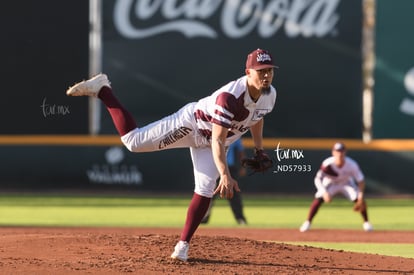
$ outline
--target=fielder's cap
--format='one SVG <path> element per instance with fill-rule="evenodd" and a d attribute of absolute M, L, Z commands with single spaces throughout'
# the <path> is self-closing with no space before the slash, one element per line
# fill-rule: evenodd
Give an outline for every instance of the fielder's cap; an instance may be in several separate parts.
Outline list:
<path fill-rule="evenodd" d="M 342 152 L 346 150 L 346 148 L 344 144 L 340 142 L 336 142 L 333 147 L 334 152 L 335 151 L 339 151 Z"/>
<path fill-rule="evenodd" d="M 267 68 L 278 68 L 278 67 L 274 65 L 272 56 L 268 51 L 261 49 L 257 49 L 248 54 L 246 62 L 246 69 L 250 69 L 259 70 Z"/>

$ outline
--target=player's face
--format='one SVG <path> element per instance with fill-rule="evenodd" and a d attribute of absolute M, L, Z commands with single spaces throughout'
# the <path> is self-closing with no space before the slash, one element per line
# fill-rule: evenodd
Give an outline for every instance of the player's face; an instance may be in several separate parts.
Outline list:
<path fill-rule="evenodd" d="M 333 149 L 332 154 L 335 159 L 335 164 L 340 167 L 345 163 L 345 159 L 346 151 L 338 151 L 334 150 Z"/>
<path fill-rule="evenodd" d="M 270 92 L 270 87 L 273 80 L 274 73 L 274 69 L 272 68 L 264 68 L 266 69 L 259 70 L 249 69 L 247 73 L 250 81 L 249 82 L 252 86 L 263 93 L 267 93 Z"/>

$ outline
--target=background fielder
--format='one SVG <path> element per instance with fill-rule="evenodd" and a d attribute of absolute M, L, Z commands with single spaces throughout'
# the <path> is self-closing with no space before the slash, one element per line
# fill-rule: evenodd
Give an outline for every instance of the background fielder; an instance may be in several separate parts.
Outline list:
<path fill-rule="evenodd" d="M 138 128 L 133 116 L 125 109 L 112 92 L 112 88 L 106 75 L 102 74 L 76 84 L 67 90 L 66 94 L 70 96 L 91 96 L 98 97 L 105 105 L 111 117 L 124 145 L 132 152 L 146 152 L 177 148 L 190 148 L 191 157 L 193 165 L 195 187 L 193 196 L 189 206 L 183 231 L 171 257 L 183 261 L 187 260 L 190 240 L 198 227 L 207 210 L 213 195 L 219 193 L 221 197 L 232 198 L 234 191 L 240 191 L 237 181 L 232 178 L 226 160 L 225 148 L 250 130 L 256 150 L 256 155 L 261 159 L 271 159 L 263 152 L 262 141 L 264 116 L 273 110 L 276 98 L 276 90 L 271 84 L 273 79 L 275 66 L 271 55 L 267 50 L 258 49 L 247 55 L 245 75 L 223 86 L 210 95 L 195 102 L 189 103 L 173 114 L 143 127 Z M 219 177 L 219 182 L 216 189 L 216 181 Z"/>
<path fill-rule="evenodd" d="M 340 193 L 351 201 L 355 202 L 354 209 L 362 214 L 363 222 L 363 229 L 370 232 L 373 228 L 368 219 L 367 209 L 364 194 L 365 185 L 363 173 L 361 171 L 357 162 L 346 155 L 346 148 L 344 144 L 340 142 L 334 144 L 332 151 L 332 156 L 324 160 L 315 177 L 314 182 L 317 190 L 315 196 L 315 198 L 310 207 L 307 220 L 302 225 L 300 228 L 300 232 L 308 231 L 311 227 L 312 220 L 314 218 L 323 202 L 329 203 L 335 195 Z"/>

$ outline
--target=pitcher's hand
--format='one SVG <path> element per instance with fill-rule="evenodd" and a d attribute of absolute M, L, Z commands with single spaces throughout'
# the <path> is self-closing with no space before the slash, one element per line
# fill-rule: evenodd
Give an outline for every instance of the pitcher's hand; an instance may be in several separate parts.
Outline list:
<path fill-rule="evenodd" d="M 230 176 L 229 176 L 223 175 L 225 176 L 220 177 L 219 183 L 213 195 L 220 194 L 220 198 L 223 198 L 230 199 L 234 196 L 234 191 L 239 192 L 240 192 L 240 190 L 237 181 L 235 180 Z"/>

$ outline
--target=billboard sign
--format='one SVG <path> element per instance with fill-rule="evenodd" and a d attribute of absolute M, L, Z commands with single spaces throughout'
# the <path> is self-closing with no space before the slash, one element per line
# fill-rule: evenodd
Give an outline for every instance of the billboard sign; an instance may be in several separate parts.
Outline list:
<path fill-rule="evenodd" d="M 115 89 L 121 100 L 137 119 L 139 125 L 146 124 L 178 110 L 182 105 L 208 95 L 226 83 L 244 74 L 246 55 L 257 47 L 270 50 L 279 68 L 275 73 L 274 85 L 278 92 L 275 111 L 266 118 L 265 135 L 269 137 L 338 137 L 357 138 L 361 137 L 362 122 L 361 67 L 361 42 L 362 6 L 361 1 L 329 0 L 313 0 L 309 1 L 295 0 L 226 0 L 182 1 L 115 0 L 103 2 L 103 71 L 108 74 Z M 109 117 L 102 115 L 102 133 L 115 133 Z"/>

